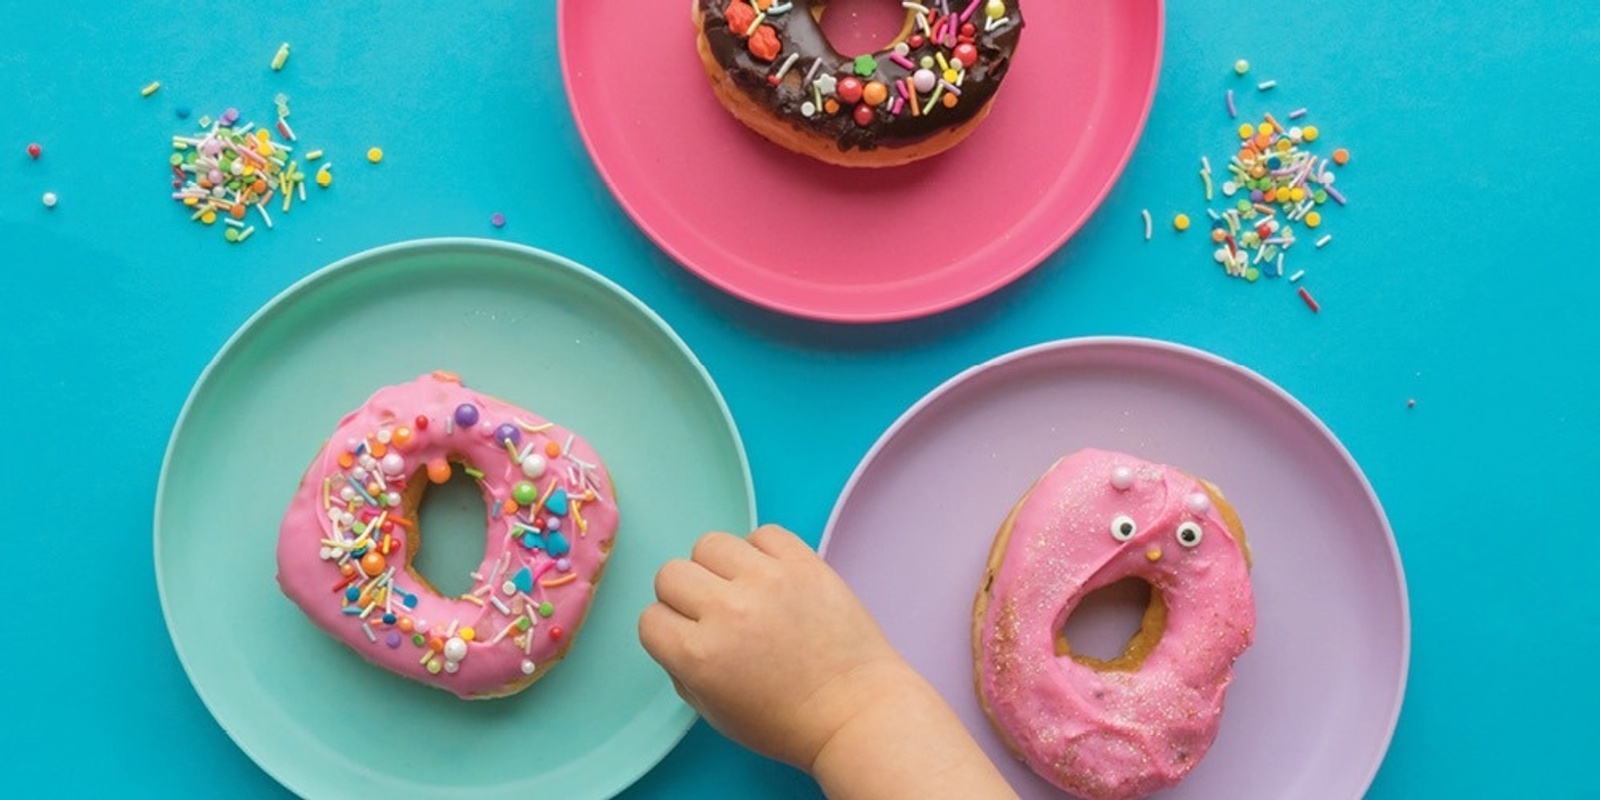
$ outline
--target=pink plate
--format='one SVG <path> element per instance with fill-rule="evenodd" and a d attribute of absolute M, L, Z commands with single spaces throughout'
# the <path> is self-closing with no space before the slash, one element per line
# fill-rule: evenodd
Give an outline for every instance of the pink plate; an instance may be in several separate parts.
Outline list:
<path fill-rule="evenodd" d="M 1258 605 L 1257 640 L 1239 660 L 1216 745 L 1181 785 L 1159 796 L 1173 798 L 1359 798 L 1384 758 L 1400 710 L 1408 668 L 1410 624 L 1403 572 L 1391 530 L 1370 485 L 1337 439 L 1302 405 L 1257 374 L 1208 354 L 1180 346 L 1140 339 L 1092 338 L 1057 342 L 1025 349 L 972 368 L 931 392 L 893 424 L 861 462 L 834 508 L 821 549 L 869 607 L 897 648 L 939 689 L 1024 798 L 1057 798 L 1063 795 L 1008 755 L 978 705 L 973 686 L 971 630 L 972 606 L 995 532 L 1014 502 L 1058 456 L 1086 446 L 1112 449 L 1179 466 L 1220 485 L 1244 522 L 1254 555 L 1253 583 Z M 1086 635 L 1105 655 L 1112 616 L 1088 620 Z M 1069 623 L 1075 644 L 1079 638 L 1081 610 Z"/>
<path fill-rule="evenodd" d="M 697 52 L 689 0 L 561 0 L 558 25 L 564 79 L 578 129 L 608 187 L 645 233 L 677 261 L 709 282 L 741 298 L 788 314 L 844 322 L 878 322 L 922 316 L 970 302 L 1016 279 L 1052 253 L 1087 220 L 1120 173 L 1137 142 L 1157 85 L 1163 38 L 1163 0 L 1032 0 L 1023 7 L 1027 25 L 1010 73 L 987 120 L 961 146 L 929 160 L 891 170 L 854 170 L 821 164 L 765 142 L 726 112 L 711 93 Z M 837 14 L 848 0 L 832 0 Z"/>

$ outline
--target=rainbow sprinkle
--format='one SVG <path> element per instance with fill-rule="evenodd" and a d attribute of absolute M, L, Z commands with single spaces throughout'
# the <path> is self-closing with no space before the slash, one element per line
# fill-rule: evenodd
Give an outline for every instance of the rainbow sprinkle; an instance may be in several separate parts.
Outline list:
<path fill-rule="evenodd" d="M 256 227 L 246 220 L 253 214 L 268 230 L 275 225 L 267 205 L 281 196 L 280 211 L 288 214 L 296 197 L 305 202 L 307 177 L 293 158 L 295 135 L 288 123 L 287 97 L 280 95 L 275 99 L 279 119 L 273 128 L 257 127 L 254 123 L 238 124 L 239 111 L 229 108 L 214 121 L 204 116 L 199 119 L 199 131 L 191 135 L 175 135 L 169 163 L 171 169 L 172 199 L 184 206 L 193 221 L 210 226 L 222 221 L 224 238 L 231 243 L 242 243 L 255 233 Z M 318 184 L 326 187 L 332 180 L 326 164 L 318 171 Z M 274 139 L 274 128 L 284 141 Z"/>
<path fill-rule="evenodd" d="M 1322 209 L 1329 200 L 1343 207 L 1347 199 L 1335 187 L 1335 169 L 1348 163 L 1349 152 L 1340 147 L 1327 156 L 1314 149 L 1322 134 L 1315 125 L 1297 122 L 1309 114 L 1306 108 L 1295 108 L 1286 115 L 1294 124 L 1281 123 L 1271 112 L 1262 112 L 1259 123 L 1237 124 L 1238 150 L 1226 160 L 1220 182 L 1221 205 L 1209 207 L 1216 200 L 1213 168 L 1209 159 L 1202 156 L 1200 176 L 1211 224 L 1212 257 L 1227 275 L 1254 283 L 1262 278 L 1283 278 L 1287 253 L 1302 239 L 1301 231 L 1311 231 L 1324 225 Z M 1224 97 L 1230 120 L 1239 117 L 1235 93 L 1230 88 Z M 1322 233 L 1313 241 L 1316 250 L 1332 242 L 1332 234 Z M 1303 286 L 1297 293 L 1314 312 L 1319 309 Z M 1302 268 L 1289 276 L 1289 282 L 1298 282 L 1306 273 Z M 1263 91 L 1277 86 L 1274 80 L 1257 85 Z"/>

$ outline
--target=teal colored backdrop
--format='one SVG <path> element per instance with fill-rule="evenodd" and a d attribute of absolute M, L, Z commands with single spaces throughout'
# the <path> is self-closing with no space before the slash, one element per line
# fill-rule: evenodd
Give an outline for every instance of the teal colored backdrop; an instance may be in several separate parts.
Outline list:
<path fill-rule="evenodd" d="M 1415 632 L 1407 704 L 1371 797 L 1600 797 L 1593 771 L 1597 605 L 1588 507 L 1600 469 L 1600 360 L 1593 145 L 1600 121 L 1600 7 L 1584 2 L 1398 3 L 1379 0 L 1269 5 L 1180 0 L 1169 7 L 1162 80 L 1144 136 L 1120 182 L 1087 227 L 1033 273 L 990 298 L 930 319 L 881 326 L 843 327 L 779 317 L 715 292 L 674 264 L 634 227 L 597 177 L 568 112 L 558 61 L 554 2 L 341 4 L 52 3 L 0 3 L 0 423 L 9 442 L 0 527 L 0 568 L 8 582 L 0 672 L 0 758 L 15 796 L 285 797 L 286 793 L 235 747 L 192 692 L 165 633 L 150 552 L 153 496 L 167 436 L 192 382 L 235 327 L 283 288 L 326 263 L 376 245 L 423 236 L 491 236 L 551 250 L 597 269 L 655 308 L 697 352 L 722 388 L 747 444 L 762 518 L 791 526 L 814 543 L 848 474 L 883 429 L 923 393 L 967 366 L 1025 345 L 1084 334 L 1139 334 L 1201 347 L 1256 370 L 1298 397 L 1328 424 L 1362 465 L 1390 515 L 1407 571 Z M 1281 280 L 1249 284 L 1221 276 L 1199 229 L 1177 236 L 1167 224 L 1176 211 L 1202 216 L 1197 157 L 1227 153 L 1232 128 L 1221 103 L 1237 57 L 1255 65 L 1247 81 L 1276 79 L 1271 109 L 1311 106 L 1326 137 L 1354 154 L 1339 181 L 1351 204 L 1326 213 L 1332 245 L 1292 256 L 1323 309 L 1314 316 Z M 275 92 L 290 94 L 295 128 L 335 154 L 335 185 L 240 247 L 187 220 L 166 196 L 167 137 L 228 106 L 267 120 Z M 701 724 L 626 797 L 817 797 L 809 778 L 749 754 Z M 294 45 L 283 73 L 266 68 L 279 41 Z M 1141 208 L 1157 216 L 1154 241 L 1143 241 Z M 1241 108 L 1263 108 L 1253 87 L 1240 92 Z M 359 156 L 375 144 L 387 153 L 376 167 Z M 37 162 L 23 151 L 34 140 L 46 150 Z"/>

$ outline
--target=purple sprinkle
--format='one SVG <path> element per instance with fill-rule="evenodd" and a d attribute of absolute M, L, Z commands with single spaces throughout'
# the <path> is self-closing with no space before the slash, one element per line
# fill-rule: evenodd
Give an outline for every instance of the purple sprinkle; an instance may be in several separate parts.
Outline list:
<path fill-rule="evenodd" d="M 469 403 L 463 403 L 456 408 L 454 414 L 454 420 L 456 424 L 465 427 L 469 427 L 476 424 L 479 418 L 479 411 L 477 407 Z"/>
<path fill-rule="evenodd" d="M 1233 91 L 1230 88 L 1226 93 L 1227 109 L 1230 115 L 1230 118 L 1237 118 L 1237 112 L 1235 104 Z"/>
<path fill-rule="evenodd" d="M 506 219 L 503 213 L 496 212 L 491 215 L 490 221 L 492 225 L 497 228 L 502 228 L 506 223 Z"/>
<path fill-rule="evenodd" d="M 1346 198 L 1330 185 L 1325 185 L 1323 188 L 1331 198 L 1341 205 L 1346 205 Z"/>
<path fill-rule="evenodd" d="M 398 648 L 401 643 L 401 635 L 397 632 L 391 632 L 387 634 L 385 641 L 390 648 Z"/>
<path fill-rule="evenodd" d="M 502 424 L 495 429 L 494 436 L 495 440 L 503 445 L 508 442 L 514 446 L 520 444 L 521 438 L 521 431 L 515 426 L 508 423 Z"/>

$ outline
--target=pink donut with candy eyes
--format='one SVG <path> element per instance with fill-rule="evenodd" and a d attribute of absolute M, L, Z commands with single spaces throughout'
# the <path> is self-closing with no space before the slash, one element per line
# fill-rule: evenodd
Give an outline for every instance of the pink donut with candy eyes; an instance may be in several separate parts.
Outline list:
<path fill-rule="evenodd" d="M 1178 784 L 1205 755 L 1217 734 L 1235 661 L 1252 643 L 1256 617 L 1248 548 L 1237 516 L 1216 488 L 1177 469 L 1111 451 L 1083 450 L 1056 461 L 1015 506 L 997 534 L 974 613 L 975 682 L 982 707 L 1008 747 L 1034 771 L 1063 790 L 1088 798 L 1135 798 Z M 1086 595 L 1130 577 L 1149 583 L 1151 598 L 1139 628 L 1121 655 L 1106 661 L 1075 653 L 1061 631 Z"/>
<path fill-rule="evenodd" d="M 281 522 L 277 551 L 279 585 L 315 625 L 378 667 L 470 699 L 504 696 L 530 686 L 567 654 L 586 616 L 611 551 L 619 517 L 610 477 L 598 454 L 579 436 L 526 410 L 465 388 L 452 373 L 436 372 L 404 384 L 382 388 L 341 421 L 310 465 Z M 472 573 L 472 588 L 459 596 L 444 596 L 415 570 L 413 561 L 424 538 L 416 514 L 428 484 L 446 482 L 458 469 L 477 480 L 487 509 L 483 559 Z"/>

